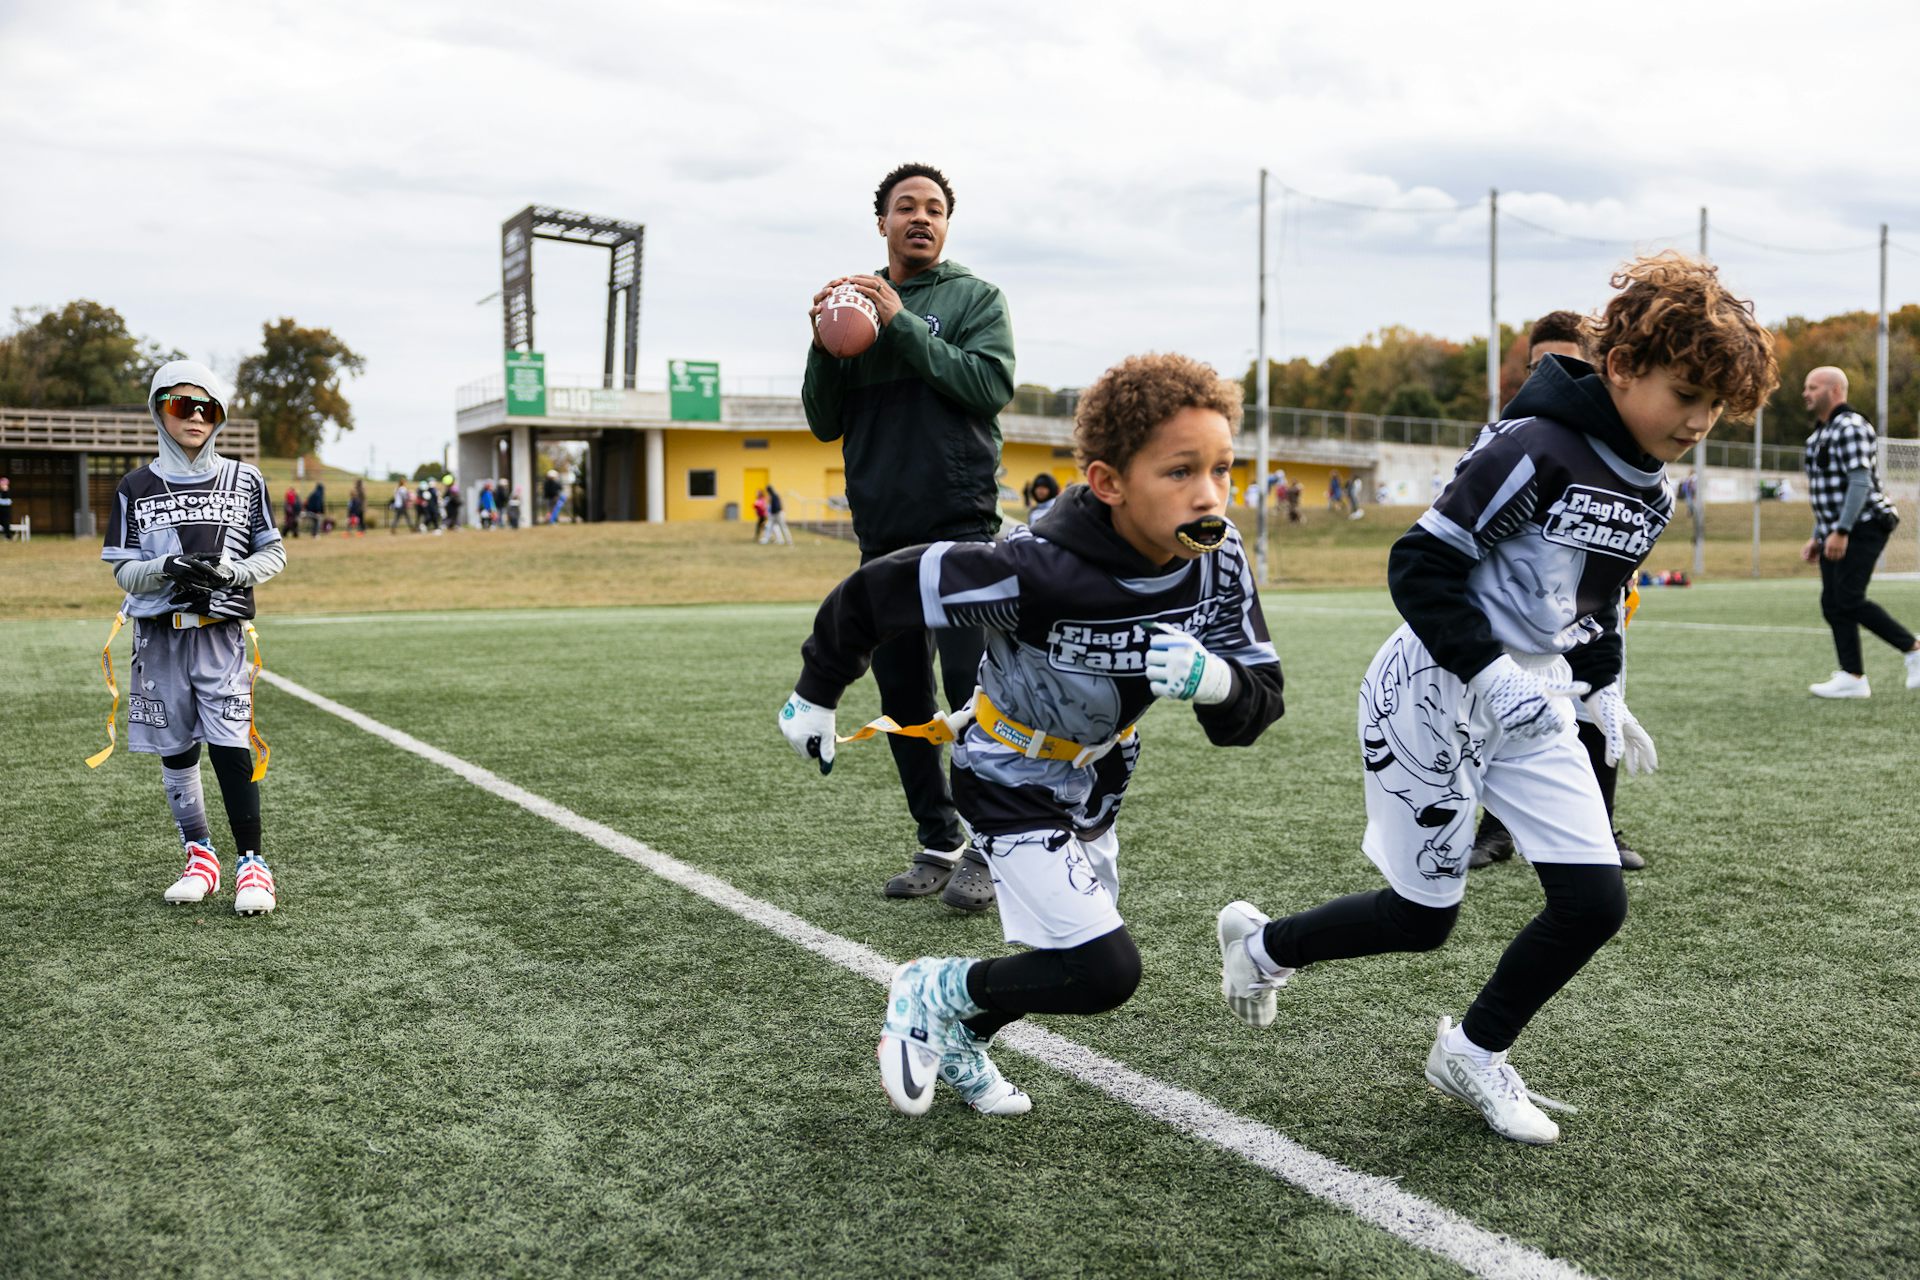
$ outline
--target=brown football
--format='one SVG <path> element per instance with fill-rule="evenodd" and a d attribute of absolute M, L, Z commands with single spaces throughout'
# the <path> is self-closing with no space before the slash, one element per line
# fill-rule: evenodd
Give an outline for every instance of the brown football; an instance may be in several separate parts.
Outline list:
<path fill-rule="evenodd" d="M 861 355 L 872 347 L 878 336 L 878 315 L 874 304 L 854 286 L 843 284 L 835 288 L 823 302 L 821 312 L 816 321 L 816 329 L 821 345 L 831 354 L 840 358 L 849 358 Z"/>

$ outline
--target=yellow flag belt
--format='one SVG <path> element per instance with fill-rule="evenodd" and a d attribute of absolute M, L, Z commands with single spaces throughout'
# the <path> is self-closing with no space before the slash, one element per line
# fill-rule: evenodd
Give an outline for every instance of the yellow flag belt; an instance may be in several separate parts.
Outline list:
<path fill-rule="evenodd" d="M 916 725 L 902 726 L 890 717 L 882 715 L 849 735 L 835 735 L 838 743 L 860 742 L 882 734 L 918 738 L 937 745 L 954 742 L 970 723 L 977 723 L 989 736 L 1029 758 L 1067 761 L 1078 767 L 1103 757 L 1115 744 L 1133 736 L 1137 725 L 1131 724 L 1105 743 L 1088 746 L 1046 733 L 1012 720 L 997 709 L 982 689 L 960 711 Z"/>

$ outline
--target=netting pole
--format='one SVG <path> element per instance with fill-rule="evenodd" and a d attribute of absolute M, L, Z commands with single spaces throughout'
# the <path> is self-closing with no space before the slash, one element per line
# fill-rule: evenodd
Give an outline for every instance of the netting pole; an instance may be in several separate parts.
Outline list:
<path fill-rule="evenodd" d="M 1269 397 L 1270 391 L 1267 346 L 1267 254 L 1268 170 L 1262 167 L 1259 177 L 1258 250 L 1258 336 L 1256 346 L 1256 401 L 1257 459 L 1253 487 L 1256 516 L 1256 578 L 1261 585 L 1269 584 L 1269 494 L 1267 478 L 1270 461 Z"/>
<path fill-rule="evenodd" d="M 1880 227 L 1879 248 L 1879 296 L 1876 337 L 1876 426 L 1883 436 L 1890 435 L 1889 410 L 1889 333 L 1887 303 L 1888 263 L 1888 224 L 1882 223 Z"/>
<path fill-rule="evenodd" d="M 1762 504 L 1763 498 L 1762 467 L 1762 425 L 1764 414 L 1764 403 L 1755 410 L 1753 445 L 1754 450 L 1753 477 L 1752 567 L 1751 576 L 1758 578 L 1761 573 Z"/>
<path fill-rule="evenodd" d="M 1497 317 L 1497 262 L 1498 190 L 1494 187 L 1490 192 L 1489 250 L 1489 342 L 1487 360 L 1488 423 L 1500 418 L 1500 368 L 1503 353 L 1500 349 L 1500 329 Z"/>

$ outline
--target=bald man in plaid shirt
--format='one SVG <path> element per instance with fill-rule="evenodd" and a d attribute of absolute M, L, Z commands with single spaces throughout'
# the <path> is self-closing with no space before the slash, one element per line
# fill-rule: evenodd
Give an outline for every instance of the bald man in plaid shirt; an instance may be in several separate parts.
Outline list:
<path fill-rule="evenodd" d="M 1920 691 L 1920 639 L 1865 596 L 1873 570 L 1899 520 L 1898 512 L 1882 491 L 1877 466 L 1877 444 L 1874 426 L 1847 404 L 1848 382 L 1843 370 L 1826 365 L 1808 372 L 1802 398 L 1817 422 L 1806 444 L 1804 464 L 1815 521 L 1813 534 L 1802 549 L 1802 560 L 1820 565 L 1822 580 L 1821 610 L 1833 633 L 1839 667 L 1829 679 L 1809 686 L 1815 696 L 1838 699 L 1870 697 L 1859 635 L 1861 625 L 1904 654 L 1906 688 Z"/>

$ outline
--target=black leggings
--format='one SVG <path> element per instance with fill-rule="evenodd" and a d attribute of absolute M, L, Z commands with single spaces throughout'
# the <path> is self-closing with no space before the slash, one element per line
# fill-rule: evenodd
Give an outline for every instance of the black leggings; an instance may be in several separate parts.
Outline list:
<path fill-rule="evenodd" d="M 1546 907 L 1517 934 L 1463 1019 L 1463 1030 L 1475 1044 L 1494 1052 L 1507 1050 L 1537 1011 L 1574 976 L 1623 924 L 1628 910 L 1622 871 L 1618 866 L 1533 863 L 1546 895 Z M 1299 914 L 1269 922 L 1262 937 L 1269 955 L 1280 965 L 1297 968 L 1322 961 L 1385 953 L 1435 950 L 1448 938 L 1460 907 L 1434 908 L 1411 902 L 1388 888 L 1344 897 Z"/>
<path fill-rule="evenodd" d="M 208 745 L 208 751 L 235 842 L 236 855 L 260 852 L 262 827 L 258 784 L 252 780 L 253 762 L 250 751 L 243 747 Z M 182 753 L 161 757 L 164 767 L 176 769 L 197 767 L 200 759 L 200 743 L 195 743 Z"/>
<path fill-rule="evenodd" d="M 1856 676 L 1865 674 L 1859 633 L 1862 626 L 1897 650 L 1905 652 L 1914 648 L 1915 636 L 1865 595 L 1875 566 L 1893 530 L 1874 522 L 1862 522 L 1851 531 L 1845 556 L 1837 562 L 1821 558 L 1819 564 L 1822 578 L 1821 611 L 1833 635 L 1837 661 L 1841 669 Z"/>
<path fill-rule="evenodd" d="M 1124 926 L 1073 948 L 1038 950 L 977 962 L 967 974 L 967 993 L 985 1012 L 965 1020 L 965 1025 L 981 1038 L 990 1038 L 998 1030 L 1027 1013 L 1088 1015 L 1108 1011 L 1126 1002 L 1137 988 L 1143 974 L 1139 951 Z"/>

